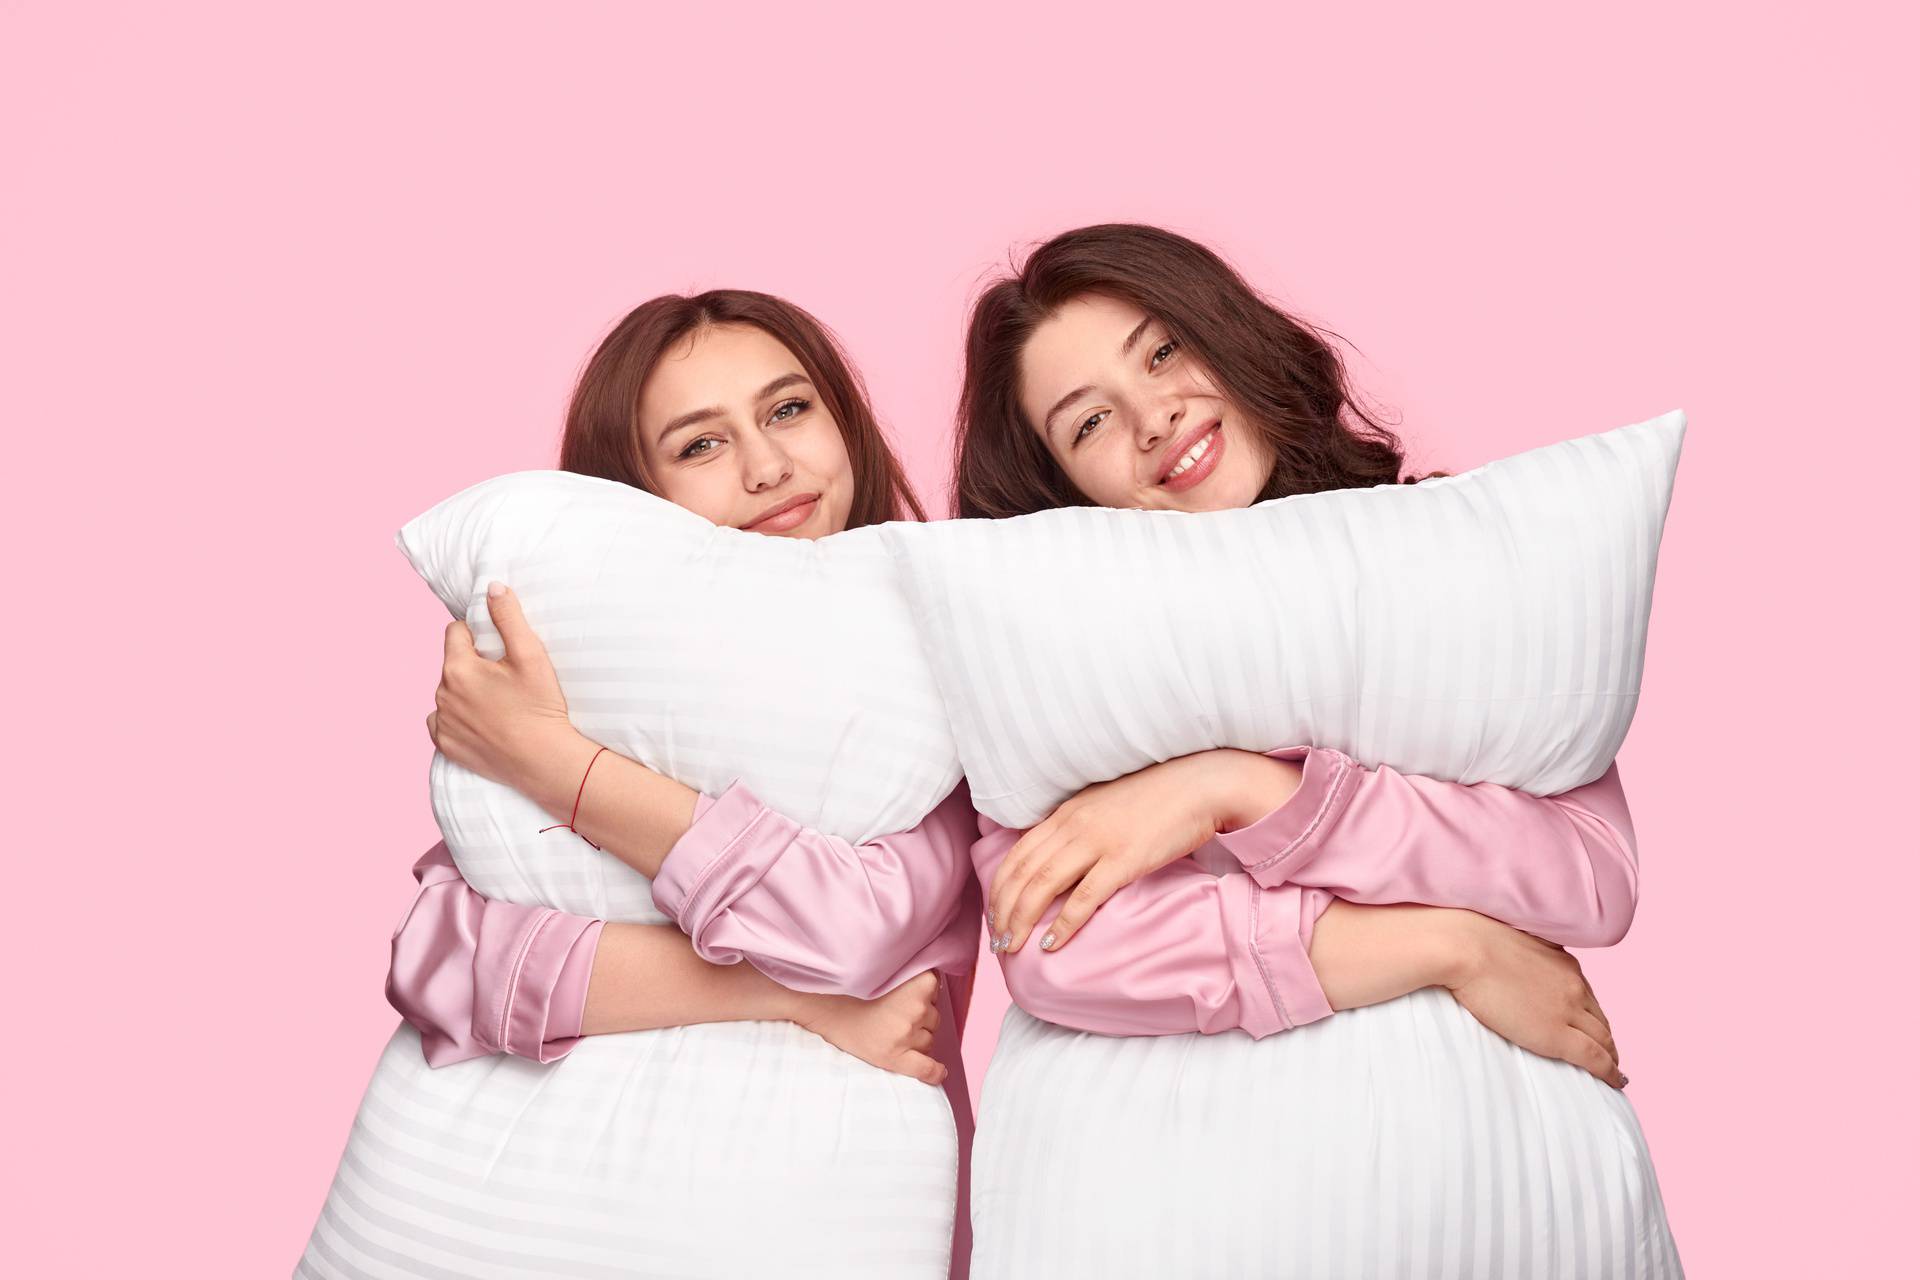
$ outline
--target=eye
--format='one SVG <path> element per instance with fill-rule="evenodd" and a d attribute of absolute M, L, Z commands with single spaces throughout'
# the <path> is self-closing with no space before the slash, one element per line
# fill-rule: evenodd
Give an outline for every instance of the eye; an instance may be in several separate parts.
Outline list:
<path fill-rule="evenodd" d="M 716 445 L 721 442 L 717 437 L 709 435 L 697 438 L 691 442 L 677 455 L 677 459 L 685 459 L 703 456 L 712 449 L 697 449 L 700 445 L 710 443 Z"/>
<path fill-rule="evenodd" d="M 771 417 L 772 421 L 785 421 L 790 420 L 811 407 L 811 401 L 803 398 L 796 398 L 783 402 L 775 408 Z"/>
<path fill-rule="evenodd" d="M 1111 412 L 1103 410 L 1092 415 L 1082 423 L 1076 432 L 1071 443 L 1077 444 Z"/>
<path fill-rule="evenodd" d="M 1149 367 L 1156 367 L 1171 357 L 1180 345 L 1177 340 L 1170 338 L 1154 351 Z"/>

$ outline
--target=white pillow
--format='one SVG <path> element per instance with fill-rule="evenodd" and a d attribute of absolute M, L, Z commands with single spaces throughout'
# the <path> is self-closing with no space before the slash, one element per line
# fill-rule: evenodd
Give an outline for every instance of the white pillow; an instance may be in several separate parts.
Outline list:
<path fill-rule="evenodd" d="M 808 542 L 719 527 L 669 502 L 617 482 L 549 470 L 496 477 L 449 498 L 404 526 L 396 540 L 414 567 L 455 616 L 466 618 L 485 657 L 503 653 L 484 601 L 487 583 L 495 578 L 513 587 L 558 671 L 572 720 L 588 737 L 710 795 L 741 778 L 760 799 L 795 821 L 854 841 L 913 828 L 961 778 L 955 743 L 883 538 L 875 527 Z M 537 833 L 557 820 L 507 787 L 483 780 L 435 755 L 431 778 L 434 813 L 463 874 L 485 896 L 617 919 L 657 920 L 645 878 L 566 831 Z"/>
<path fill-rule="evenodd" d="M 975 806 L 1004 826 L 1028 828 L 1082 788 L 1173 757 L 1220 746 L 1261 751 L 1304 742 L 1338 749 L 1367 764 L 1469 783 L 1485 780 L 1546 795 L 1595 779 L 1616 755 L 1637 704 L 1657 552 L 1686 421 L 1678 410 L 1645 423 L 1541 448 L 1448 478 L 1276 499 L 1244 509 L 1200 514 L 1070 507 L 1012 519 L 888 525 L 952 721 Z"/>

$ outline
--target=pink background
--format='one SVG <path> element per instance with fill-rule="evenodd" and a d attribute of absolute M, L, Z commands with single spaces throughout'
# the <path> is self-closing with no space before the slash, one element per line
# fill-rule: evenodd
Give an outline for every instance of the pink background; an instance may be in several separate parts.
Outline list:
<path fill-rule="evenodd" d="M 1699 1277 L 1883 1273 L 1911 1218 L 1911 771 L 1914 428 L 1911 35 L 1849 3 L 1787 18 L 1751 4 L 1428 13 L 1332 7 L 1253 20 L 1205 3 L 822 17 L 814 8 L 558 6 L 0 6 L 0 104 L 8 179 L 4 315 L 9 696 L 16 1015 L 6 1170 L 13 1271 L 286 1274 L 313 1222 L 374 1056 L 395 1021 L 380 995 L 387 936 L 411 888 L 406 866 L 436 835 L 425 801 L 428 711 L 445 616 L 390 544 L 397 525 L 455 489 L 498 472 L 551 465 L 570 379 L 606 325 L 649 294 L 735 284 L 791 296 L 839 329 L 924 491 L 939 506 L 966 299 L 1011 246 L 1094 220 L 1155 220 L 1219 245 L 1263 288 L 1354 341 L 1363 386 L 1400 413 L 1418 466 L 1456 468 L 1684 406 L 1693 420 L 1661 566 L 1643 703 L 1621 763 L 1642 839 L 1644 906 L 1626 944 L 1585 960 L 1614 1022 L 1685 1260 Z M 974 1070 L 983 1067 L 1004 996 L 990 976 L 975 1013 Z"/>

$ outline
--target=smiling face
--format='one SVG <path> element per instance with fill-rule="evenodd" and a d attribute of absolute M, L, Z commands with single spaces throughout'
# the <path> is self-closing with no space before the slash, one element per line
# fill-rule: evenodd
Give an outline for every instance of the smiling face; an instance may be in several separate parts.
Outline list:
<path fill-rule="evenodd" d="M 797 538 L 817 538 L 846 529 L 853 498 L 853 472 L 842 432 L 798 360 L 784 344 L 751 324 L 719 324 L 696 329 L 662 355 L 641 388 L 637 428 L 646 469 L 659 495 L 720 525 Z"/>
<path fill-rule="evenodd" d="M 1211 511 L 1247 506 L 1258 496 L 1275 464 L 1271 448 L 1219 391 L 1197 354 L 1184 349 L 1161 322 L 1133 304 L 1106 295 L 1086 294 L 1068 301 L 1036 328 L 1021 352 L 1018 390 L 1022 413 L 1071 482 L 1088 498 L 1104 507 Z"/>

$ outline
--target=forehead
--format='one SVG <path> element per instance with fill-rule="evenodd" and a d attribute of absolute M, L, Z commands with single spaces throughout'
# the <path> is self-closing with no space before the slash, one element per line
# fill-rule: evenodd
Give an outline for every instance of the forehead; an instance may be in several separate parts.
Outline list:
<path fill-rule="evenodd" d="M 804 372 L 798 360 L 784 344 L 756 326 L 724 324 L 694 330 L 666 350 L 648 376 L 639 399 L 642 418 L 669 418 L 695 408 L 724 407 L 748 398 L 776 377 L 789 372 Z"/>
<path fill-rule="evenodd" d="M 1147 313 L 1133 303 L 1102 294 L 1086 294 L 1067 301 L 1035 329 L 1022 352 L 1021 398 L 1035 422 L 1062 393 L 1084 383 L 1098 382 L 1100 374 L 1120 360 L 1120 346 Z"/>

